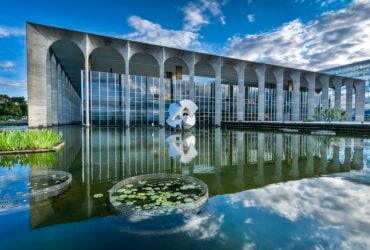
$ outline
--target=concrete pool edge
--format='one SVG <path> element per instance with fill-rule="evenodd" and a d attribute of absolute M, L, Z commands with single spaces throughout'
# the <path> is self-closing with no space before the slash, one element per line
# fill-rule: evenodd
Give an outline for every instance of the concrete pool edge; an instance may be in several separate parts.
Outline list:
<path fill-rule="evenodd" d="M 245 122 L 235 121 L 231 121 L 227 122 L 222 122 L 221 127 L 228 129 L 249 129 L 274 131 L 275 132 L 277 131 L 284 132 L 280 129 L 297 129 L 299 133 L 309 133 L 316 130 L 327 130 L 334 131 L 338 133 L 349 133 L 359 135 L 370 135 L 370 123 L 348 122 L 285 122 L 280 122 L 272 121 L 274 122 L 264 121 L 251 121 Z"/>

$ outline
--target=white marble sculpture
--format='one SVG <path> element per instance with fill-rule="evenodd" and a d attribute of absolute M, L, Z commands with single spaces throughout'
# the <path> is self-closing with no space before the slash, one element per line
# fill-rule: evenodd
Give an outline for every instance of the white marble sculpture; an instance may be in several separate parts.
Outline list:
<path fill-rule="evenodd" d="M 195 136 L 190 133 L 191 132 L 187 132 L 185 133 L 172 135 L 167 138 L 166 141 L 169 146 L 169 153 L 170 157 L 176 158 L 178 157 L 181 163 L 188 163 L 198 155 L 198 153 L 195 147 L 196 140 Z"/>
<path fill-rule="evenodd" d="M 187 129 L 189 129 L 195 125 L 196 120 L 195 116 L 195 112 L 198 110 L 198 106 L 192 101 L 187 99 L 185 99 L 178 102 L 179 103 L 174 103 L 170 104 L 169 111 L 169 116 L 166 121 L 168 125 L 174 128 Z"/>

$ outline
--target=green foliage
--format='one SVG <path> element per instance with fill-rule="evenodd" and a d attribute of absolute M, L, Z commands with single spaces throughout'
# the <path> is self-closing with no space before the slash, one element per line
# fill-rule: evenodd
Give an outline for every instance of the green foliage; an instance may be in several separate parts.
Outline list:
<path fill-rule="evenodd" d="M 321 115 L 325 121 L 345 121 L 347 117 L 347 115 L 345 111 L 339 108 L 330 108 L 323 110 L 321 113 Z"/>
<path fill-rule="evenodd" d="M 0 103 L 0 117 L 6 117 L 19 118 L 23 116 L 27 116 L 27 103 L 24 97 L 9 97 L 5 95 L 0 95 L 0 99 L 3 103 Z"/>
<path fill-rule="evenodd" d="M 313 117 L 309 117 L 304 121 L 307 122 L 313 122 L 317 120 Z"/>
<path fill-rule="evenodd" d="M 49 149 L 56 145 L 62 141 L 62 132 L 57 132 L 50 130 L 42 129 L 44 130 L 28 130 L 24 131 L 20 130 L 10 131 L 0 131 L 0 151 L 9 151 L 24 150 L 31 149 L 29 150 L 42 149 Z"/>

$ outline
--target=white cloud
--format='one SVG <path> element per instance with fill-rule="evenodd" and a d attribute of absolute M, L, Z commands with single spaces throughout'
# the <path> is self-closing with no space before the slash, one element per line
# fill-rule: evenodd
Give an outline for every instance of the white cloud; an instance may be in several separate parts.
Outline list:
<path fill-rule="evenodd" d="M 208 46 L 205 44 L 201 44 L 199 40 L 201 37 L 199 30 L 205 25 L 209 24 L 211 17 L 217 18 L 221 24 L 226 24 L 225 19 L 221 7 L 227 3 L 226 0 L 220 2 L 216 0 L 200 0 L 196 2 L 191 2 L 183 8 L 184 15 L 183 22 L 183 28 L 179 30 L 167 29 L 163 28 L 160 24 L 155 23 L 138 16 L 130 16 L 128 20 L 129 25 L 135 30 L 123 37 L 135 40 L 147 42 L 149 41 L 156 44 L 172 47 L 185 48 L 197 48 L 198 50 L 202 50 L 201 46 Z"/>
<path fill-rule="evenodd" d="M 23 29 L 15 28 L 17 27 L 12 27 L 0 26 L 0 38 L 5 37 L 17 36 L 21 36 L 25 35 L 25 31 Z"/>
<path fill-rule="evenodd" d="M 326 12 L 317 18 L 307 23 L 303 23 L 301 20 L 297 19 L 285 24 L 274 30 L 263 33 L 243 36 L 237 35 L 229 38 L 225 48 L 228 55 L 249 60 L 285 65 L 293 67 L 316 69 L 321 69 L 367 59 L 370 57 L 370 0 L 356 0 L 344 8 Z"/>
<path fill-rule="evenodd" d="M 198 31 L 201 27 L 210 23 L 210 18 L 213 17 L 217 18 L 222 25 L 226 24 L 225 17 L 223 14 L 221 6 L 225 4 L 225 2 L 220 3 L 216 0 L 201 0 L 197 2 L 191 2 L 186 6 L 184 8 L 184 30 L 194 31 Z"/>
<path fill-rule="evenodd" d="M 247 16 L 248 22 L 252 23 L 253 22 L 255 21 L 255 15 L 253 14 L 248 14 Z"/>
<path fill-rule="evenodd" d="M 298 225 L 302 222 L 302 218 L 309 218 L 314 221 L 312 231 L 305 231 L 303 234 L 319 242 L 325 234 L 325 230 L 330 229 L 330 235 L 334 238 L 330 240 L 329 249 L 338 249 L 337 244 L 341 245 L 344 241 L 347 247 L 339 247 L 339 249 L 369 249 L 370 245 L 370 240 L 368 236 L 368 229 L 370 225 L 370 197 L 367 195 L 370 190 L 368 185 L 357 184 L 340 178 L 325 177 L 321 177 L 270 185 L 257 189 L 234 194 L 228 196 L 234 207 L 237 207 L 239 203 L 246 207 L 262 207 Z M 336 242 L 339 237 L 340 241 Z"/>
<path fill-rule="evenodd" d="M 0 86 L 9 87 L 24 89 L 26 89 L 27 85 L 27 82 L 24 80 L 19 80 L 4 78 L 0 77 Z"/>
<path fill-rule="evenodd" d="M 6 69 L 13 68 L 15 65 L 15 63 L 11 61 L 0 61 L 0 67 L 3 68 L 8 68 Z"/>
<path fill-rule="evenodd" d="M 183 30 L 177 30 L 165 29 L 161 27 L 161 25 L 154 23 L 150 21 L 137 16 L 131 16 L 128 20 L 129 25 L 134 29 L 134 32 L 130 33 L 126 36 L 127 38 L 142 41 L 148 42 L 149 41 L 156 44 L 173 47 L 187 48 L 191 46 L 198 45 L 200 36 L 199 34 L 191 31 Z"/>

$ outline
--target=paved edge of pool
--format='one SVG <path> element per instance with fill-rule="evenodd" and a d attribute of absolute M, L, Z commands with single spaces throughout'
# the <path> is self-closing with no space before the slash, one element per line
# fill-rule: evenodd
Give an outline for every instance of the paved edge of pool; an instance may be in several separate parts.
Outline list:
<path fill-rule="evenodd" d="M 310 132 L 319 130 L 334 131 L 338 133 L 347 133 L 359 135 L 370 135 L 370 123 L 350 122 L 287 122 L 270 122 L 266 121 L 262 122 L 254 121 L 247 122 L 232 121 L 228 122 L 222 122 L 221 127 L 225 128 L 238 129 L 252 129 L 261 130 L 278 131 L 283 132 L 282 130 L 286 129 L 290 129 L 299 130 L 295 132 L 311 133 Z"/>

